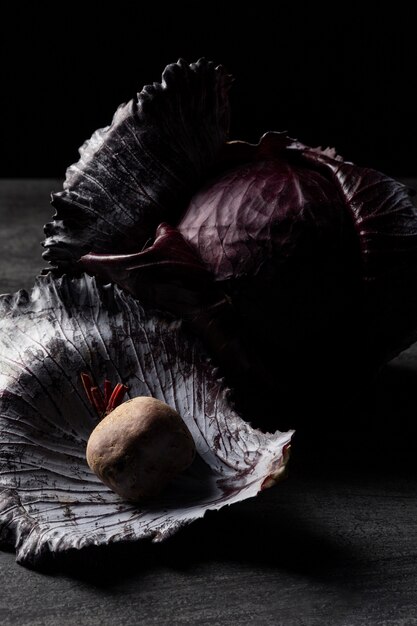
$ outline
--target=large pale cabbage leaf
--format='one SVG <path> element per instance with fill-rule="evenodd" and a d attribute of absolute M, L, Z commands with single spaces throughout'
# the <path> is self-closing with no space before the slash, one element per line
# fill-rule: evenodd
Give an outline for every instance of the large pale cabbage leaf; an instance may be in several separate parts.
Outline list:
<path fill-rule="evenodd" d="M 38 279 L 32 291 L 2 296 L 0 302 L 0 540 L 16 548 L 18 562 L 36 567 L 50 554 L 59 554 L 73 548 L 147 538 L 159 542 L 207 512 L 255 495 L 282 475 L 288 455 L 286 451 L 293 432 L 264 434 L 243 421 L 230 404 L 228 391 L 210 361 L 204 356 L 199 341 L 189 337 L 179 322 L 145 312 L 138 302 L 114 286 L 98 287 L 93 279 L 86 276 L 71 280 L 65 277 L 57 280 L 48 275 Z M 141 395 L 157 397 L 176 409 L 184 419 L 193 436 L 197 450 L 196 461 L 153 502 L 141 505 L 124 502 L 92 473 L 85 460 L 86 442 L 98 419 L 83 392 L 80 372 L 88 372 L 98 384 L 107 379 L 128 385 L 128 397 Z"/>

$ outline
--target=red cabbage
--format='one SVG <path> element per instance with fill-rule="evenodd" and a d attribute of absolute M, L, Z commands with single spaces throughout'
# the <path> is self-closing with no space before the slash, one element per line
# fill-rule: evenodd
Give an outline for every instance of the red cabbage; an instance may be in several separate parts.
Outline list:
<path fill-rule="evenodd" d="M 148 194 L 163 198 L 159 211 L 139 193 L 138 207 L 133 196 L 126 197 L 123 180 L 118 180 L 118 158 L 108 161 L 108 171 L 102 172 L 102 154 L 118 155 L 126 147 L 117 133 L 117 121 L 101 139 L 99 151 L 90 153 L 87 165 L 81 158 L 76 179 L 70 176 L 64 193 L 68 209 L 74 204 L 74 219 L 62 237 L 58 221 L 48 228 L 54 232 L 46 241 L 48 257 L 63 269 L 67 267 L 60 256 L 70 230 L 72 262 L 81 256 L 75 267 L 119 284 L 141 300 L 184 317 L 205 340 L 211 352 L 241 393 L 262 388 L 262 396 L 274 399 L 279 384 L 281 403 L 287 389 L 293 405 L 296 400 L 295 390 L 303 388 L 308 394 L 337 383 L 354 383 L 372 372 L 416 338 L 417 213 L 405 186 L 378 172 L 343 161 L 331 150 L 312 149 L 279 133 L 267 133 L 257 145 L 225 141 L 224 117 L 219 111 L 228 111 L 224 74 L 206 73 L 200 61 L 199 81 L 183 80 L 197 70 L 182 66 L 170 75 L 169 91 L 156 87 L 157 98 L 148 102 L 151 113 L 161 94 L 184 113 L 179 123 L 169 128 L 169 135 L 183 151 L 166 149 L 167 124 L 159 115 L 129 118 L 129 124 L 138 124 L 135 135 L 149 137 L 149 144 L 124 163 L 140 183 L 143 176 Z M 77 222 L 80 188 L 84 189 L 87 181 L 96 181 L 87 196 L 91 216 L 95 212 L 100 217 L 90 219 L 90 231 L 105 220 L 111 226 L 97 239 L 86 237 L 82 221 Z M 129 211 L 131 225 L 116 239 L 113 230 L 120 229 L 120 203 Z M 159 158 L 168 175 L 158 179 L 156 172 Z M 200 116 L 200 128 L 192 124 L 195 102 Z M 175 187 L 169 182 L 180 175 L 186 183 Z M 198 180 L 199 187 L 186 207 L 185 196 L 191 196 Z M 154 240 L 143 246 L 153 228 Z M 184 158 L 191 143 L 194 151 Z M 156 227 L 158 219 L 169 223 Z M 198 141 L 189 140 L 198 132 Z M 193 106 L 188 103 L 193 92 Z M 160 134 L 164 139 L 161 151 Z"/>

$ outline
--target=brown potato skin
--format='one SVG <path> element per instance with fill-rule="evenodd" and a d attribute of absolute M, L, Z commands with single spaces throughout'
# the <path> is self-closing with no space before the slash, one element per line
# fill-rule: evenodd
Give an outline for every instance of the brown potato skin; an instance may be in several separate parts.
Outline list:
<path fill-rule="evenodd" d="M 87 444 L 86 456 L 89 467 L 104 483 L 125 500 L 138 501 L 156 496 L 172 479 L 191 464 L 195 456 L 195 445 L 190 432 L 179 414 L 165 403 L 151 397 L 137 397 L 123 403 L 106 416 L 96 427 L 91 434 Z"/>

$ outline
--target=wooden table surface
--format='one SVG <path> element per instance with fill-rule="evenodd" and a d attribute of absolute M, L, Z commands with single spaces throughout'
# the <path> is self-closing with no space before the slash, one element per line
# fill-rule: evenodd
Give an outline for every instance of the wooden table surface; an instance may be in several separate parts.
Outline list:
<path fill-rule="evenodd" d="M 318 423 L 311 440 L 301 435 L 299 448 L 295 440 L 289 480 L 251 500 L 208 515 L 162 545 L 143 544 L 82 552 L 71 562 L 61 564 L 58 570 L 40 573 L 18 566 L 12 553 L 0 552 L 0 625 L 124 625 L 229 624 L 330 626 L 405 626 L 417 624 L 417 351 L 413 347 L 385 368 L 363 401 L 353 405 L 344 397 L 334 409 L 334 423 L 344 413 L 343 428 L 327 435 Z M 0 185 L 0 293 L 29 287 L 42 264 L 41 254 L 42 224 L 50 219 L 49 192 L 61 188 L 58 180 L 1 180 Z"/>

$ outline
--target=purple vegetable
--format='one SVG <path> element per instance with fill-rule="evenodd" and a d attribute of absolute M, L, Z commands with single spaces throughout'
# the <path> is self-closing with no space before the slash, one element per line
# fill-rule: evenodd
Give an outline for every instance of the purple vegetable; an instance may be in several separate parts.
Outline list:
<path fill-rule="evenodd" d="M 186 318 L 195 332 L 201 334 L 217 362 L 221 364 L 242 397 L 253 396 L 253 389 L 263 388 L 265 398 L 273 399 L 269 413 L 273 411 L 278 386 L 282 407 L 286 389 L 292 405 L 296 405 L 296 388 L 311 393 L 337 383 L 355 385 L 416 338 L 417 214 L 406 187 L 378 172 L 342 161 L 332 150 L 311 149 L 279 133 L 266 133 L 258 145 L 225 141 L 224 118 L 218 111 L 228 111 L 225 75 L 214 69 L 204 75 L 204 62 L 170 71 L 171 82 L 164 96 L 187 113 L 169 132 L 180 147 L 200 130 L 187 119 L 196 121 L 188 100 L 198 103 L 202 131 L 188 161 L 184 154 L 160 151 L 159 135 L 166 137 L 166 125 L 159 115 L 134 121 L 151 125 L 149 144 L 152 154 L 143 150 L 126 162 L 138 181 L 159 157 L 166 171 L 180 171 L 189 184 L 170 188 L 172 202 L 162 201 L 160 211 L 135 207 L 133 196 L 125 199 L 123 186 L 116 181 L 111 166 L 101 180 L 101 191 L 91 190 L 89 205 L 113 226 L 118 227 L 121 200 L 131 216 L 137 247 L 125 238 L 114 239 L 112 232 L 97 243 L 85 237 L 81 226 L 71 230 L 71 250 L 82 257 L 75 267 L 119 284 L 142 300 Z M 117 173 L 116 157 L 125 145 L 112 132 L 110 142 L 103 136 L 100 149 L 89 157 L 88 168 L 81 158 L 78 177 L 97 180 L 102 172 L 101 153 L 114 153 Z M 56 226 L 53 237 L 47 238 L 48 257 L 65 268 L 60 256 L 67 243 Z M 74 203 L 76 223 L 78 182 L 68 178 L 65 191 L 68 211 Z M 164 196 L 165 180 L 145 177 L 147 188 Z M 158 219 L 169 223 L 154 229 L 155 239 L 147 246 L 142 245 Z M 198 180 L 200 187 L 188 204 L 183 200 Z M 199 80 L 193 83 L 183 78 L 199 69 Z M 157 110 L 158 85 L 155 100 L 149 99 L 149 111 Z M 111 188 L 111 203 L 100 201 Z M 198 176 L 191 166 L 197 158 Z"/>

